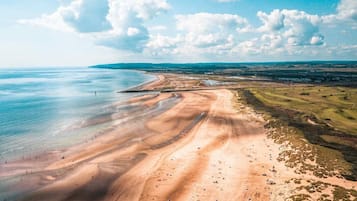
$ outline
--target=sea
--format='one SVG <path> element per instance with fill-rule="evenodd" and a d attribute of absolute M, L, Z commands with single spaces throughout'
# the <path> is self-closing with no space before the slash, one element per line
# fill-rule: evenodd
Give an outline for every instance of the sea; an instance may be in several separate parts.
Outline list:
<path fill-rule="evenodd" d="M 0 163 L 32 156 L 45 152 L 60 149 L 80 143 L 93 137 L 108 127 L 108 121 L 102 123 L 94 120 L 101 117 L 111 115 L 112 105 L 118 103 L 123 102 L 134 96 L 134 94 L 118 93 L 119 91 L 134 87 L 144 83 L 152 81 L 155 77 L 139 71 L 123 70 L 101 69 L 84 67 L 80 68 L 43 68 L 31 69 L 27 68 L 19 69 L 0 69 Z"/>

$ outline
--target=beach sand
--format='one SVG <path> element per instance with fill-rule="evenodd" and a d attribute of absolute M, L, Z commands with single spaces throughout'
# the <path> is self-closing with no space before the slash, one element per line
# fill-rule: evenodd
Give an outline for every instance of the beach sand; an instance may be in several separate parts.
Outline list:
<path fill-rule="evenodd" d="M 164 201 L 189 200 L 217 200 L 221 201 L 238 200 L 286 200 L 295 188 L 294 184 L 287 184 L 285 181 L 291 178 L 300 178 L 304 176 L 295 174 L 293 170 L 288 168 L 282 163 L 276 160 L 279 153 L 279 145 L 267 138 L 268 130 L 264 128 L 265 122 L 262 116 L 242 103 L 238 102 L 238 94 L 226 89 L 196 90 L 144 95 L 133 99 L 124 104 L 135 105 L 140 109 L 128 114 L 125 121 L 119 122 L 105 133 L 86 143 L 61 151 L 52 154 L 46 161 L 33 166 L 31 176 L 23 180 L 22 187 L 27 190 L 24 200 L 40 201 L 79 200 L 160 200 Z M 16 175 L 28 168 L 22 168 L 26 163 L 29 167 L 34 162 L 30 160 L 7 164 L 2 176 Z M 165 83 L 165 76 L 160 76 L 158 80 L 147 85 L 144 89 L 153 89 Z M 310 175 L 305 175 L 306 178 L 317 179 Z M 344 182 L 338 179 L 331 182 Z M 356 183 L 349 183 L 350 187 Z"/>

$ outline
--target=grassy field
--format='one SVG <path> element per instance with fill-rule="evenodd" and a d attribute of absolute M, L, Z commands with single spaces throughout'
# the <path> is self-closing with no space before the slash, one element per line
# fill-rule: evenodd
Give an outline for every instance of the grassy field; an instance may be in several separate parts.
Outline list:
<path fill-rule="evenodd" d="M 357 107 L 353 104 L 357 104 L 357 89 L 337 87 L 315 86 L 292 86 L 286 85 L 283 87 L 254 87 L 240 90 L 240 94 L 248 104 L 252 105 L 257 111 L 261 111 L 267 115 L 269 122 L 266 126 L 275 130 L 269 136 L 277 142 L 283 144 L 287 142 L 292 149 L 281 153 L 286 165 L 290 167 L 295 167 L 302 166 L 296 170 L 301 173 L 308 171 L 319 177 L 334 176 L 340 175 L 350 180 L 357 180 Z M 311 156 L 317 156 L 314 161 L 316 165 L 312 166 L 305 162 L 306 159 L 312 160 Z M 338 175 L 333 175 L 338 171 Z"/>
<path fill-rule="evenodd" d="M 357 104 L 357 89 L 336 87 L 316 86 L 290 86 L 286 85 L 286 87 L 255 87 L 238 90 L 238 92 L 243 101 L 252 106 L 257 111 L 262 112 L 268 123 L 264 126 L 269 130 L 268 137 L 281 146 L 280 152 L 277 159 L 282 162 L 288 167 L 293 168 L 295 173 L 300 174 L 312 174 L 319 178 L 336 177 L 357 181 L 357 109 L 354 104 Z M 303 200 L 356 200 L 357 192 L 355 189 L 346 189 L 341 186 L 334 185 L 317 181 L 307 180 L 303 181 L 294 179 L 286 183 L 293 182 L 299 186 L 294 190 L 295 194 L 288 199 L 298 201 Z M 331 189 L 334 194 L 331 196 L 325 194 L 326 189 Z"/>
<path fill-rule="evenodd" d="M 355 88 L 334 87 L 316 86 L 307 87 L 295 86 L 290 87 L 272 88 L 263 88 L 252 89 L 251 92 L 261 101 L 265 104 L 295 110 L 315 116 L 318 120 L 339 130 L 353 135 L 357 135 L 357 89 Z"/>

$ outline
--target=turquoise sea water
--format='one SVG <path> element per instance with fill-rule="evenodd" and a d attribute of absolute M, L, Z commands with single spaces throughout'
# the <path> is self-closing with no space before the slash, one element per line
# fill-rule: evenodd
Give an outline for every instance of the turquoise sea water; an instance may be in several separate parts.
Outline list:
<path fill-rule="evenodd" d="M 154 77 L 137 71 L 115 70 L 87 68 L 54 68 L 49 69 L 0 69 L 0 162 L 30 156 L 45 151 L 57 149 L 77 143 L 89 138 L 104 129 L 108 125 L 102 125 L 97 123 L 93 124 L 96 118 L 104 117 L 112 114 L 111 105 L 116 102 L 127 100 L 131 95 L 127 94 L 117 93 L 117 91 L 125 89 L 153 80 Z"/>

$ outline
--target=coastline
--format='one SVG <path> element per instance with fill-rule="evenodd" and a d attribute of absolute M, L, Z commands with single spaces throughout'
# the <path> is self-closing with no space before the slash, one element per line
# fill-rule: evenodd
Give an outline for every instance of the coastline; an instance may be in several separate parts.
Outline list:
<path fill-rule="evenodd" d="M 155 73 L 149 73 L 145 71 L 139 70 L 129 70 L 131 71 L 138 72 L 148 75 L 156 77 L 151 80 L 149 80 L 135 86 L 130 87 L 126 89 L 119 91 L 116 93 L 121 93 L 123 91 L 134 90 L 138 89 L 137 90 L 147 87 L 145 86 L 150 86 L 150 85 L 159 81 L 160 79 L 160 75 Z"/>
<path fill-rule="evenodd" d="M 241 101 L 238 94 L 227 89 L 216 89 L 181 91 L 174 89 L 193 88 L 199 83 L 172 74 L 168 76 L 177 76 L 178 83 L 168 83 L 167 74 L 161 74 L 159 78 L 140 87 L 141 90 L 152 90 L 169 86 L 175 86 L 171 92 L 146 94 L 135 97 L 123 104 L 131 108 L 125 115 L 116 118 L 117 123 L 111 127 L 103 134 L 87 142 L 53 154 L 49 156 L 53 161 L 45 164 L 25 174 L 24 179 L 19 187 L 25 188 L 34 183 L 40 184 L 27 191 L 24 200 L 152 200 L 287 200 L 294 194 L 297 183 L 285 183 L 290 179 L 302 179 L 316 181 L 325 181 L 308 174 L 298 174 L 277 159 L 281 151 L 281 146 L 268 137 L 269 129 L 265 128 L 267 122 L 263 116 Z M 351 189 L 356 183 L 335 178 L 327 180 L 333 184 L 343 184 Z"/>
<path fill-rule="evenodd" d="M 98 127 L 98 124 L 101 128 L 95 128 L 94 132 L 86 137 L 80 137 L 73 143 L 69 144 L 64 144 L 58 147 L 52 149 L 35 151 L 27 154 L 21 154 L 22 156 L 4 158 L 1 162 L 0 167 L 0 200 L 17 200 L 17 197 L 24 197 L 20 194 L 26 194 L 43 185 L 44 184 L 36 184 L 32 186 L 25 184 L 21 184 L 22 180 L 36 181 L 40 180 L 36 174 L 43 171 L 49 165 L 57 160 L 62 160 L 63 154 L 78 147 L 83 147 L 88 143 L 93 141 L 102 135 L 105 135 L 113 129 L 111 124 L 120 119 L 124 118 L 114 112 L 109 117 L 103 116 L 91 116 L 85 121 L 89 121 L 83 127 L 92 126 Z M 117 100 L 104 106 L 108 109 L 115 110 L 114 106 L 124 106 L 136 95 L 119 101 Z M 141 85 L 155 81 L 157 78 L 152 75 L 152 78 L 140 84 Z M 142 71 L 129 70 L 132 71 L 147 74 Z M 73 124 L 73 127 L 78 128 L 77 124 Z M 134 86 L 128 88 L 134 87 L 139 85 L 134 85 Z M 121 112 L 125 117 L 125 113 Z M 71 129 L 72 125 L 68 128 Z"/>
<path fill-rule="evenodd" d="M 62 70 L 58 69 L 43 69 L 32 74 L 33 69 L 27 69 L 25 72 L 20 69 L 9 72 L 3 72 L 5 76 L 2 82 L 1 92 L 5 93 L 0 99 L 1 104 L 0 133 L 0 164 L 3 163 L 25 158 L 33 157 L 44 152 L 73 146 L 89 139 L 108 126 L 105 122 L 110 121 L 111 115 L 115 113 L 119 110 L 125 110 L 125 108 L 112 108 L 111 105 L 128 100 L 136 94 L 118 94 L 115 90 L 122 90 L 137 86 L 141 84 L 149 82 L 157 77 L 132 70 L 120 70 L 92 69 L 91 68 L 70 68 Z M 20 78 L 11 78 L 11 76 L 17 76 Z M 45 77 L 51 74 L 51 78 Z M 6 78 L 8 73 L 9 78 Z"/>

